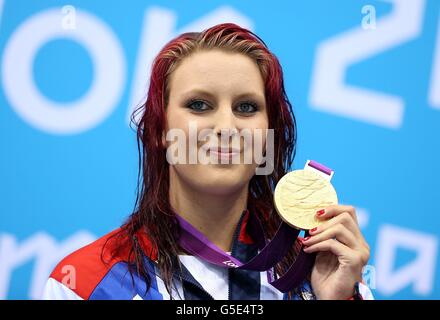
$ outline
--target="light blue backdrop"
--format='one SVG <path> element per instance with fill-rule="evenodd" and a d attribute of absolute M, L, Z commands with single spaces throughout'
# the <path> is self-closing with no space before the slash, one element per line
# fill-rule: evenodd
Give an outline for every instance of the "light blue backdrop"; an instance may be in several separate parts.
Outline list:
<path fill-rule="evenodd" d="M 284 69 L 287 92 L 294 106 L 298 124 L 298 151 L 294 169 L 302 167 L 307 159 L 314 159 L 336 170 L 333 182 L 342 203 L 355 205 L 363 231 L 372 249 L 370 264 L 363 275 L 377 299 L 440 299 L 440 271 L 437 257 L 440 222 L 440 141 L 440 1 L 426 0 L 244 1 L 58 1 L 0 0 L 0 48 L 1 70 L 0 101 L 0 299 L 38 298 L 49 272 L 62 256 L 119 226 L 133 208 L 137 165 L 135 135 L 126 122 L 131 110 L 145 95 L 151 60 L 165 41 L 186 30 L 199 30 L 220 22 L 236 22 L 255 31 L 279 58 Z"/>

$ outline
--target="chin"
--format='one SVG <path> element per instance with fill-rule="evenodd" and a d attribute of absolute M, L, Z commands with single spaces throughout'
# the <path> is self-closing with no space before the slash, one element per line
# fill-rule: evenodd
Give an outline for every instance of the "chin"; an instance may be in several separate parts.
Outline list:
<path fill-rule="evenodd" d="M 231 195 L 232 194 L 236 194 L 243 188 L 245 184 L 241 183 L 228 183 L 225 181 L 221 181 L 220 183 L 216 182 L 209 182 L 199 185 L 199 189 L 201 193 L 208 193 L 208 191 L 210 195 L 223 196 Z"/>
<path fill-rule="evenodd" d="M 199 189 L 200 187 L 201 192 L 206 192 L 208 189 L 210 193 L 221 195 L 224 195 L 232 193 L 237 191 L 247 185 L 252 176 L 250 172 L 241 166 L 237 166 L 213 165 L 209 165 L 209 167 L 206 167 L 201 170 L 198 176 L 204 179 L 198 181 L 200 184 Z"/>
<path fill-rule="evenodd" d="M 255 173 L 255 166 L 247 165 L 232 165 L 211 164 L 207 165 L 176 166 L 174 171 L 181 180 L 190 188 L 196 192 L 202 194 L 208 193 L 214 195 L 223 196 L 233 194 L 238 192 L 248 185 L 248 183 Z"/>

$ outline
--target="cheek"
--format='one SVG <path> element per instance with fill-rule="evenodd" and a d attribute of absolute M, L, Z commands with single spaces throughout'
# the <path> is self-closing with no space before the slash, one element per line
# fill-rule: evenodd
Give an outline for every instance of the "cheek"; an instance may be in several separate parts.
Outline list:
<path fill-rule="evenodd" d="M 185 114 L 179 110 L 180 109 L 173 107 L 171 107 L 166 111 L 167 128 L 176 128 L 183 129 L 187 128 L 187 121 L 185 117 Z"/>
<path fill-rule="evenodd" d="M 247 146 L 246 150 L 250 148 L 252 149 L 256 149 L 256 151 L 263 149 L 264 150 L 266 146 L 266 139 L 268 132 L 269 128 L 267 118 L 263 116 L 247 121 L 247 123 L 243 123 L 243 128 L 251 132 L 251 140 L 246 140 Z"/>
<path fill-rule="evenodd" d="M 167 126 L 169 129 L 174 128 L 178 128 L 183 130 L 187 133 L 189 130 L 190 125 L 197 128 L 197 131 L 210 127 L 210 123 L 213 123 L 206 117 L 202 117 L 192 114 L 183 108 L 172 108 L 167 111 L 166 120 L 167 118 Z"/>
<path fill-rule="evenodd" d="M 267 116 L 265 113 L 262 112 L 248 119 L 245 119 L 241 121 L 240 126 L 243 128 L 247 128 L 253 130 L 257 129 L 264 130 L 268 129 L 269 128 L 269 124 Z"/>

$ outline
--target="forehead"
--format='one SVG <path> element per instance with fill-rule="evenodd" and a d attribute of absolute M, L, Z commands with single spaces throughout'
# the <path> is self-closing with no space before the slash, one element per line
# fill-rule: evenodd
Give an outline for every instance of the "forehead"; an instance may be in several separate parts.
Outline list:
<path fill-rule="evenodd" d="M 220 94 L 239 94 L 244 91 L 248 91 L 264 93 L 264 81 L 259 68 L 255 61 L 244 54 L 224 51 L 215 49 L 207 51 L 198 51 L 183 59 L 170 76 L 169 83 L 170 93 L 178 94 L 187 90 L 187 89 L 196 87 Z"/>

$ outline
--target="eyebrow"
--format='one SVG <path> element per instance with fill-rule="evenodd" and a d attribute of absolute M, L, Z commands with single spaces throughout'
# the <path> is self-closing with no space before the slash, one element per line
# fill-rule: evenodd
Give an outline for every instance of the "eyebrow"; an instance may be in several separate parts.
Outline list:
<path fill-rule="evenodd" d="M 182 97 L 185 99 L 189 98 L 190 96 L 197 95 L 204 97 L 206 97 L 209 99 L 214 100 L 216 99 L 215 95 L 210 92 L 203 89 L 199 89 L 197 88 L 195 89 L 189 90 L 182 94 Z M 236 99 L 255 99 L 261 102 L 261 103 L 265 103 L 265 97 L 262 95 L 258 93 L 250 91 L 251 92 L 244 92 L 233 97 Z"/>

